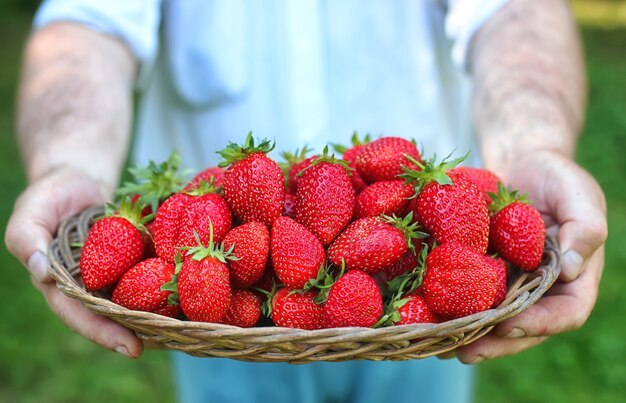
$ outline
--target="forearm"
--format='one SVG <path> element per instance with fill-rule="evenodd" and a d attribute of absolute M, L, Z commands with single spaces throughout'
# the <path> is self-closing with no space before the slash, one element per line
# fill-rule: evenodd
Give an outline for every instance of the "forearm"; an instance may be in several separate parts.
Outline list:
<path fill-rule="evenodd" d="M 584 69 L 576 27 L 565 0 L 514 0 L 499 11 L 476 36 L 470 56 L 474 84 L 473 107 L 474 124 L 480 140 L 482 156 L 486 166 L 506 178 L 515 161 L 527 154 L 543 150 L 556 151 L 570 156 L 574 153 L 577 136 L 583 123 L 585 103 L 585 86 Z"/>
<path fill-rule="evenodd" d="M 29 181 L 34 181 L 54 169 L 68 167 L 80 170 L 99 182 L 101 189 L 106 195 L 110 195 L 117 182 L 128 148 L 132 107 L 132 84 L 135 68 L 134 60 L 126 47 L 116 40 L 75 24 L 57 22 L 34 33 L 26 48 L 23 74 L 19 90 L 17 122 L 18 137 Z"/>

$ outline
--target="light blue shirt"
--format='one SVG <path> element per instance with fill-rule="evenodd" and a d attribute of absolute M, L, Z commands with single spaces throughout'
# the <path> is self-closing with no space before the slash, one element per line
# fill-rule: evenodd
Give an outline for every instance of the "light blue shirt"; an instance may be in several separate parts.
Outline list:
<path fill-rule="evenodd" d="M 406 0 L 402 1 L 348 0 L 341 1 L 319 0 L 278 1 L 230 0 L 117 0 L 97 1 L 75 0 L 45 0 L 35 19 L 36 28 L 57 20 L 76 21 L 121 39 L 137 58 L 141 66 L 137 84 L 143 94 L 138 114 L 135 156 L 141 163 L 150 158 L 162 161 L 173 147 L 179 149 L 188 166 L 197 169 L 218 162 L 216 151 L 231 141 L 242 141 L 251 129 L 256 136 L 276 139 L 278 150 L 294 150 L 307 144 L 319 150 L 328 142 L 346 142 L 353 131 L 415 138 L 428 154 L 446 155 L 455 150 L 459 156 L 471 148 L 474 165 L 478 156 L 469 113 L 470 82 L 464 69 L 469 45 L 476 31 L 507 0 Z"/>

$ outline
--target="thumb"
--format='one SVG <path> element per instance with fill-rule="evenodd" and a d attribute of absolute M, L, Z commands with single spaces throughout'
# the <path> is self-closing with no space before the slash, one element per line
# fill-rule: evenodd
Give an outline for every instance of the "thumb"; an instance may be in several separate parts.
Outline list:
<path fill-rule="evenodd" d="M 5 234 L 5 242 L 9 251 L 25 265 L 36 281 L 43 282 L 51 281 L 47 272 L 48 264 L 46 256 L 48 246 L 57 228 L 62 221 L 70 216 L 79 212 L 90 206 L 104 202 L 96 181 L 82 174 L 68 169 L 57 169 L 42 177 L 28 187 L 16 201 L 13 212 L 9 220 Z"/>

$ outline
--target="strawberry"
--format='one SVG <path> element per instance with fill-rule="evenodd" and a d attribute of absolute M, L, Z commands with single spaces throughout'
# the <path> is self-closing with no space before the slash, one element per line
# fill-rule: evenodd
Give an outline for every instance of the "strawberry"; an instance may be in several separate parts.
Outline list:
<path fill-rule="evenodd" d="M 357 171 L 364 181 L 369 184 L 380 181 L 395 180 L 403 173 L 402 166 L 406 166 L 416 169 L 418 168 L 412 164 L 407 162 L 405 155 L 407 155 L 421 163 L 421 157 L 419 151 L 414 143 L 406 139 L 395 137 L 383 137 L 366 145 L 359 150 L 357 154 L 355 163 Z"/>
<path fill-rule="evenodd" d="M 178 152 L 174 151 L 169 155 L 167 161 L 157 164 L 153 161 L 149 161 L 148 166 L 142 166 L 138 165 L 128 170 L 134 180 L 131 182 L 125 182 L 116 193 L 120 196 L 133 196 L 133 202 L 138 200 L 143 204 L 148 205 L 144 211 L 144 215 L 150 214 L 156 211 L 158 206 L 171 195 L 179 191 L 183 188 L 185 181 L 183 174 L 179 172 L 179 169 L 181 161 Z"/>
<path fill-rule="evenodd" d="M 195 190 L 187 193 L 177 193 L 166 200 L 158 210 L 154 222 L 154 242 L 158 256 L 165 260 L 173 262 L 176 254 L 181 247 L 190 245 L 195 243 L 195 233 L 197 233 L 204 244 L 209 240 L 209 223 L 213 227 L 215 242 L 221 242 L 226 234 L 232 228 L 232 215 L 227 203 L 221 196 L 214 193 L 215 189 L 203 181 L 201 186 Z"/>
<path fill-rule="evenodd" d="M 404 297 L 404 301 L 397 309 L 398 315 L 397 319 L 392 323 L 395 325 L 414 324 L 421 323 L 437 323 L 441 321 L 428 306 L 421 292 L 416 291 Z"/>
<path fill-rule="evenodd" d="M 143 236 L 145 229 L 140 218 L 143 205 L 136 203 L 133 207 L 129 197 L 124 197 L 118 210 L 113 205 L 108 205 L 105 217 L 95 222 L 89 231 L 84 243 L 80 258 L 79 265 L 83 281 L 87 290 L 91 291 L 98 290 L 115 284 L 123 275 L 127 271 L 141 260 L 145 251 L 145 246 Z"/>
<path fill-rule="evenodd" d="M 530 205 L 525 195 L 519 196 L 516 191 L 508 192 L 500 182 L 497 195 L 493 195 L 494 200 L 489 209 L 494 213 L 491 219 L 490 232 L 490 240 L 496 251 L 507 261 L 525 271 L 533 271 L 538 268 L 542 258 L 546 233 L 545 224 L 538 210 Z"/>
<path fill-rule="evenodd" d="M 228 266 L 230 270 L 231 284 L 234 288 L 245 288 L 251 286 L 263 276 L 269 255 L 270 237 L 269 230 L 262 223 L 256 222 L 250 222 L 234 228 L 228 232 L 223 241 L 224 249 L 231 251 L 232 256 L 236 258 L 228 262 Z"/>
<path fill-rule="evenodd" d="M 286 162 L 279 164 L 284 172 L 286 180 L 288 194 L 295 195 L 297 189 L 299 178 L 299 173 L 311 165 L 311 161 L 318 156 L 306 157 L 306 155 L 310 150 L 305 146 L 301 151 L 298 150 L 293 154 L 289 152 L 285 152 L 281 153 L 281 156 Z"/>
<path fill-rule="evenodd" d="M 279 282 L 272 265 L 271 259 L 268 259 L 266 267 L 263 275 L 260 280 L 257 281 L 251 288 L 269 293 Z"/>
<path fill-rule="evenodd" d="M 254 292 L 247 290 L 234 290 L 232 296 L 230 305 L 227 313 L 223 320 L 224 324 L 245 328 L 254 327 L 259 320 L 261 315 L 261 303 L 258 296 Z"/>
<path fill-rule="evenodd" d="M 315 278 L 326 257 L 324 249 L 319 240 L 303 225 L 286 216 L 282 216 L 275 221 L 271 231 L 271 258 L 273 267 L 277 276 L 283 284 L 294 289 L 300 289 L 309 281 Z"/>
<path fill-rule="evenodd" d="M 435 314 L 444 319 L 450 319 L 459 318 L 489 309 L 493 305 L 498 289 L 498 276 L 496 267 L 473 249 L 463 244 L 455 242 L 438 245 L 428 256 L 426 260 L 426 270 L 423 280 L 423 288 L 424 296 L 428 306 Z"/>
<path fill-rule="evenodd" d="M 353 270 L 346 273 L 337 280 L 330 288 L 327 301 L 324 306 L 324 328 L 347 327 L 371 327 L 381 318 L 383 311 L 383 304 L 382 295 L 376 281 L 370 276 L 364 272 L 359 270 Z"/>
<path fill-rule="evenodd" d="M 379 274 L 382 279 L 387 282 L 391 281 L 397 277 L 414 269 L 418 264 L 418 258 L 413 250 L 408 250 L 401 258 L 398 262 L 389 266 L 384 268 Z"/>
<path fill-rule="evenodd" d="M 185 191 L 190 191 L 198 187 L 201 181 L 204 181 L 213 185 L 217 189 L 222 187 L 225 169 L 218 167 L 208 167 L 202 171 L 197 174 L 185 187 Z"/>
<path fill-rule="evenodd" d="M 321 241 L 323 246 L 329 245 L 349 223 L 354 213 L 355 199 L 354 191 L 348 174 L 345 161 L 335 159 L 333 155 L 329 157 L 327 146 L 323 155 L 313 160 L 309 168 L 301 172 L 301 176 L 296 194 L 295 215 L 297 221 L 307 227 Z"/>
<path fill-rule="evenodd" d="M 265 155 L 275 147 L 267 140 L 262 141 L 259 145 L 255 146 L 251 131 L 247 137 L 244 145 L 240 146 L 231 142 L 228 147 L 218 152 L 224 159 L 218 166 L 223 167 L 229 166 L 224 174 L 223 185 L 224 197 L 235 215 L 242 223 L 251 222 L 261 222 L 269 228 L 281 214 L 284 208 L 285 188 L 285 182 L 283 174 L 278 164 Z"/>
<path fill-rule="evenodd" d="M 145 224 L 146 231 L 143 235 L 145 246 L 145 250 L 143 258 L 146 259 L 150 258 L 157 257 L 157 255 L 153 237 L 154 231 L 154 221 Z M 142 214 L 143 216 L 143 211 Z"/>
<path fill-rule="evenodd" d="M 289 288 L 285 287 L 277 291 L 271 300 L 271 312 L 270 316 L 275 325 L 282 327 L 295 328 L 309 330 L 319 329 L 323 327 L 324 319 L 324 307 L 315 303 L 314 300 L 316 293 L 312 291 L 308 291 L 301 293 L 296 292 Z"/>
<path fill-rule="evenodd" d="M 209 229 L 210 237 L 206 248 L 199 238 L 196 239 L 197 245 L 189 249 L 185 256 L 176 279 L 178 296 L 183 313 L 192 321 L 220 323 L 228 312 L 232 296 L 229 273 L 225 260 L 232 258 L 222 249 L 213 244 L 212 228 Z"/>
<path fill-rule="evenodd" d="M 296 201 L 295 195 L 287 193 L 285 196 L 284 207 L 283 215 L 295 219 L 295 199 Z"/>
<path fill-rule="evenodd" d="M 335 151 L 342 154 L 342 159 L 347 162 L 349 167 L 352 169 L 350 178 L 352 182 L 354 190 L 357 195 L 363 191 L 368 186 L 356 170 L 356 157 L 360 149 L 364 147 L 367 144 L 371 142 L 371 137 L 368 133 L 363 140 L 359 139 L 357 132 L 354 133 L 351 139 L 352 147 L 348 148 L 344 146 L 336 144 L 331 145 Z"/>
<path fill-rule="evenodd" d="M 356 203 L 355 214 L 357 218 L 361 218 L 384 215 L 402 215 L 410 201 L 409 198 L 414 195 L 414 190 L 412 186 L 406 184 L 401 180 L 396 180 L 392 181 L 383 181 L 374 183 L 363 190 L 356 198 Z"/>
<path fill-rule="evenodd" d="M 461 173 L 467 176 L 479 189 L 482 193 L 487 204 L 491 204 L 492 200 L 488 193 L 497 193 L 498 187 L 498 183 L 502 181 L 492 172 L 486 169 L 469 167 L 456 167 L 451 171 L 457 173 Z"/>
<path fill-rule="evenodd" d="M 415 230 L 416 224 L 410 225 L 413 216 L 409 214 L 404 220 L 376 217 L 370 217 L 358 219 L 351 223 L 345 230 L 331 245 L 328 249 L 328 258 L 334 265 L 341 266 L 343 261 L 347 270 L 357 269 L 372 274 L 380 272 L 386 268 L 399 262 L 412 244 L 410 239 L 418 237 L 419 233 Z"/>
<path fill-rule="evenodd" d="M 488 256 L 484 256 L 488 263 L 489 264 L 496 268 L 497 278 L 497 291 L 496 296 L 494 302 L 491 307 L 495 308 L 501 304 L 504 300 L 508 291 L 507 287 L 508 277 L 508 266 L 505 260 L 496 257 Z"/>
<path fill-rule="evenodd" d="M 482 255 L 487 251 L 489 240 L 489 212 L 479 189 L 465 175 L 449 171 L 457 164 L 462 161 L 465 157 L 449 162 L 445 160 L 435 167 L 434 159 L 423 164 L 407 156 L 410 161 L 422 169 L 420 171 L 406 168 L 403 177 L 410 183 L 414 183 L 417 197 L 412 200 L 409 207 L 417 220 L 438 244 L 453 242 L 458 242 L 468 245 Z"/>
<path fill-rule="evenodd" d="M 140 262 L 127 271 L 119 281 L 114 290 L 112 296 L 112 301 L 117 304 L 132 310 L 160 313 L 165 316 L 174 317 L 178 317 L 181 311 L 179 305 L 175 303 L 168 303 L 168 298 L 173 292 L 160 289 L 162 286 L 170 281 L 175 273 L 175 265 L 158 258 L 151 258 Z"/>

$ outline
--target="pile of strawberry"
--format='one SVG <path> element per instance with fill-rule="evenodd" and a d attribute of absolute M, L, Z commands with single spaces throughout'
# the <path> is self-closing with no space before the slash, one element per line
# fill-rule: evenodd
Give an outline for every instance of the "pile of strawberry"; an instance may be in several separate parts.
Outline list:
<path fill-rule="evenodd" d="M 218 153 L 224 158 L 220 166 L 207 168 L 187 184 L 178 173 L 179 159 L 175 153 L 165 163 L 130 169 L 135 180 L 120 188 L 121 202 L 107 207 L 106 215 L 94 223 L 83 245 L 79 266 L 86 289 L 110 296 L 113 302 L 124 307 L 189 320 L 249 327 L 263 324 L 267 315 L 276 326 L 306 329 L 359 326 L 368 327 L 441 322 L 497 307 L 505 299 L 509 270 L 534 271 L 541 262 L 546 230 L 539 212 L 514 191 L 507 191 L 494 174 L 482 169 L 456 167 L 464 158 L 451 161 L 424 160 L 414 142 L 394 137 L 360 141 L 355 134 L 351 148 L 334 146 L 344 159 L 338 159 L 325 148 L 323 154 L 307 157 L 307 151 L 282 154 L 286 162 L 279 164 L 267 156 L 275 145 L 266 140 L 256 143 L 250 134 L 243 145 L 232 144 Z"/>

